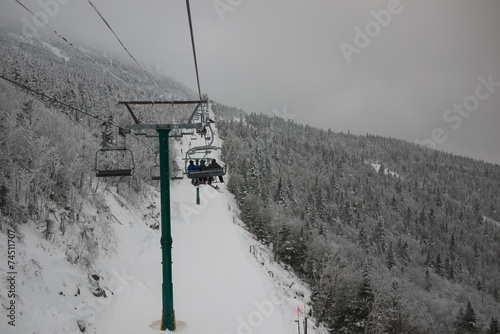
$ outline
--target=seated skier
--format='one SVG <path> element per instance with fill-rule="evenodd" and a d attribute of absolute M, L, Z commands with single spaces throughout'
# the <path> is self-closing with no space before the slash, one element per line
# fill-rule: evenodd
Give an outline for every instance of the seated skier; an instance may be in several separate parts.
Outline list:
<path fill-rule="evenodd" d="M 212 168 L 221 168 L 221 167 L 216 161 L 216 159 L 212 159 L 212 160 L 209 166 L 207 167 Z M 224 182 L 222 175 L 218 175 L 220 184 L 221 183 L 225 183 Z M 213 179 L 213 177 L 209 177 L 208 182 L 209 186 L 210 185 Z"/>
<path fill-rule="evenodd" d="M 203 158 L 201 161 L 200 159 L 200 164 L 198 168 L 200 171 L 205 170 L 209 167 L 207 165 L 206 167 L 206 162 Z M 202 177 L 199 179 L 199 183 L 201 184 L 205 184 L 207 181 L 207 177 Z"/>
<path fill-rule="evenodd" d="M 194 170 L 198 170 L 198 167 L 195 165 L 194 164 L 193 160 L 190 160 L 189 163 L 187 170 L 188 168 L 188 173 L 189 175 L 189 171 Z M 194 185 L 198 185 L 198 179 L 196 178 L 192 178 L 191 184 L 192 183 Z"/>

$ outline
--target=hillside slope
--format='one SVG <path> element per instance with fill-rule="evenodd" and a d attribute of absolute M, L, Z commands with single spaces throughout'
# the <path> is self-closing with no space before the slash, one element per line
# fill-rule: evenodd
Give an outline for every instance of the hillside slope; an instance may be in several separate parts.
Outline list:
<path fill-rule="evenodd" d="M 161 315 L 161 258 L 159 222 L 160 206 L 158 189 L 145 184 L 141 197 L 125 186 L 118 188 L 114 184 L 94 183 L 92 197 L 84 198 L 79 223 L 87 226 L 82 232 L 75 224 L 69 224 L 61 231 L 63 213 L 58 209 L 52 214 L 60 227 L 48 237 L 32 220 L 15 228 L 16 266 L 15 298 L 10 298 L 3 288 L 0 297 L 5 308 L 13 299 L 16 306 L 14 327 L 2 320 L 0 327 L 2 333 L 75 333 L 84 328 L 86 333 L 156 333 Z M 171 183 L 172 234 L 173 240 L 174 305 L 178 322 L 178 333 L 289 333 L 296 328 L 294 308 L 308 301 L 310 293 L 295 276 L 270 259 L 272 253 L 262 245 L 256 245 L 256 253 L 249 253 L 250 235 L 241 226 L 233 199 L 221 183 L 223 194 L 207 186 L 201 186 L 201 205 L 195 205 L 196 188 L 186 179 Z M 172 143 L 173 149 L 179 151 L 198 141 L 186 138 Z M 0 263 L 7 263 L 7 244 L 2 242 L 0 248 Z M 84 267 L 76 259 L 85 256 L 90 262 Z M 313 322 L 309 322 L 309 333 L 325 333 L 313 329 Z M 99 255 L 86 253 L 103 251 Z M 83 246 L 84 242 L 91 243 L 90 247 Z"/>
<path fill-rule="evenodd" d="M 100 257 L 92 266 L 92 274 L 87 276 L 84 269 L 71 265 L 58 245 L 46 240 L 30 223 L 16 232 L 17 270 L 16 327 L 8 326 L 4 320 L 0 324 L 3 333 L 78 333 L 78 321 L 83 322 L 87 333 L 155 333 L 161 313 L 161 269 L 160 232 L 147 226 L 156 224 L 159 205 L 159 193 L 151 187 L 146 197 L 135 203 L 130 203 L 111 189 L 102 194 L 112 220 L 107 233 L 113 234 L 114 249 L 109 255 Z M 228 209 L 228 195 L 203 186 L 201 207 L 194 204 L 195 188 L 186 179 L 172 185 L 172 218 L 174 290 L 174 301 L 180 333 L 235 333 L 250 329 L 255 333 L 289 333 L 294 326 L 293 308 L 305 299 L 295 300 L 288 284 L 295 282 L 294 292 L 300 295 L 307 294 L 307 290 L 299 287 L 299 282 L 279 266 L 273 266 L 263 253 L 259 257 L 266 265 L 260 265 L 248 251 L 249 241 L 247 232 L 233 222 L 233 212 Z M 0 262 L 6 264 L 6 245 L 2 243 L 0 251 Z M 94 296 L 97 287 L 106 293 L 107 298 Z M 8 297 L 2 292 L 2 305 L 8 305 Z M 97 239 L 101 241 L 106 237 L 102 236 Z"/>
<path fill-rule="evenodd" d="M 462 322 L 464 311 L 470 301 L 476 319 L 477 331 L 487 327 L 500 313 L 500 228 L 500 166 L 440 152 L 399 140 L 370 135 L 358 136 L 317 129 L 280 118 L 254 114 L 236 118 L 236 110 L 218 107 L 229 117 L 218 125 L 224 144 L 225 160 L 229 162 L 231 177 L 227 186 L 242 209 L 242 220 L 260 241 L 273 246 L 275 258 L 290 265 L 313 289 L 313 313 L 334 332 L 370 332 L 453 333 Z"/>

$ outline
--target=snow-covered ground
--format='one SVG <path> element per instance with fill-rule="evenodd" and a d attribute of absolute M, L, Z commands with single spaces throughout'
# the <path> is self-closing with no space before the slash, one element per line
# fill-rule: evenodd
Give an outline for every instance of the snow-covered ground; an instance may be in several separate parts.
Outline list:
<path fill-rule="evenodd" d="M 11 299 L 6 295 L 9 284 L 6 280 L 7 246 L 2 239 L 0 250 L 2 285 L 1 300 L 3 312 L 0 328 L 0 333 L 79 333 L 79 326 L 85 326 L 85 333 L 157 333 L 161 314 L 161 262 L 160 231 L 148 227 L 159 221 L 160 193 L 153 187 L 148 187 L 145 196 L 131 203 L 111 189 L 103 193 L 104 203 L 108 208 L 109 230 L 105 232 L 109 237 L 108 254 L 102 254 L 93 265 L 94 275 L 88 275 L 80 268 L 67 262 L 68 254 L 62 254 L 60 242 L 47 241 L 40 231 L 31 229 L 29 223 L 21 228 L 22 240 L 16 240 L 17 264 L 15 310 L 15 327 L 8 324 L 7 308 Z M 272 252 L 254 240 L 242 226 L 237 216 L 238 212 L 224 184 L 219 184 L 222 193 L 207 186 L 200 186 L 201 204 L 195 205 L 196 189 L 186 179 L 171 182 L 171 200 L 174 304 L 177 322 L 177 332 L 185 334 L 296 333 L 298 316 L 302 324 L 305 312 L 301 309 L 294 315 L 294 310 L 309 300 L 309 291 L 296 277 L 271 260 Z M 313 321 L 309 321 L 308 333 L 326 333 L 323 329 L 313 329 Z M 100 215 L 96 208 L 85 207 L 88 217 Z M 189 145 L 189 138 L 184 138 L 177 149 L 185 151 Z M 107 297 L 95 297 L 93 293 L 104 291 Z M 254 244 L 255 253 L 249 251 Z"/>
<path fill-rule="evenodd" d="M 397 178 L 398 176 L 399 178 L 399 174 L 393 171 L 386 169 L 384 169 L 384 173 L 385 175 L 389 175 Z M 371 165 L 375 170 L 378 174 L 380 169 L 382 165 L 383 164 L 378 163 L 371 163 Z"/>

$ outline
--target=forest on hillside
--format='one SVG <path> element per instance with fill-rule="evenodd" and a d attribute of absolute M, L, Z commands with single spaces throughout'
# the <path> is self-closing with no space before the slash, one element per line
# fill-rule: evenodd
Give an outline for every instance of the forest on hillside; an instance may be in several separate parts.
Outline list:
<path fill-rule="evenodd" d="M 313 293 L 313 313 L 318 322 L 323 322 L 335 333 L 483 333 L 495 332 L 500 309 L 500 166 L 432 150 L 399 140 L 370 135 L 356 136 L 317 129 L 277 117 L 253 114 L 235 120 L 238 111 L 224 106 L 214 106 L 228 120 L 218 123 L 219 132 L 224 142 L 224 152 L 230 175 L 228 187 L 235 196 L 241 208 L 241 217 L 260 242 L 272 245 L 276 260 L 289 266 L 309 283 Z"/>
<path fill-rule="evenodd" d="M 60 241 L 69 261 L 90 271 L 95 260 L 112 250 L 113 236 L 108 235 L 113 220 L 98 194 L 98 190 L 111 188 L 132 201 L 143 193 L 145 182 L 151 182 L 151 169 L 155 164 L 158 140 L 149 139 L 143 134 L 125 131 L 125 127 L 134 122 L 125 107 L 116 102 L 123 100 L 162 98 L 189 99 L 194 94 L 181 84 L 172 79 L 153 74 L 169 96 L 159 96 L 158 90 L 141 71 L 104 53 L 89 49 L 79 52 L 56 40 L 28 39 L 5 26 L 0 26 L 0 102 L 1 133 L 0 141 L 0 231 L 5 232 L 8 226 L 16 231 L 19 225 L 30 224 L 49 240 Z M 104 144 L 114 147 L 127 147 L 134 153 L 135 173 L 131 178 L 95 178 L 96 153 Z M 186 118 L 192 111 L 191 107 L 156 107 L 135 109 L 142 122 L 153 121 L 168 115 L 169 120 Z M 82 210 L 88 203 L 99 208 L 98 214 Z M 171 151 L 171 168 L 174 173 L 178 167 L 173 162 L 175 152 Z M 98 242 L 103 235 L 106 242 Z"/>

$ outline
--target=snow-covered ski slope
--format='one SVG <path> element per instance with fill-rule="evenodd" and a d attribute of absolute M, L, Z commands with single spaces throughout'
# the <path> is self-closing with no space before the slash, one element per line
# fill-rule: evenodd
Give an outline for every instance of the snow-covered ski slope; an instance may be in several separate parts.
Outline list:
<path fill-rule="evenodd" d="M 157 333 L 161 314 L 161 263 L 160 230 L 148 227 L 159 220 L 160 200 L 159 192 L 154 187 L 148 187 L 144 196 L 131 203 L 111 188 L 103 193 L 104 204 L 108 207 L 111 230 L 107 231 L 110 236 L 109 254 L 101 255 L 93 266 L 96 277 L 88 276 L 79 268 L 66 261 L 68 254 L 61 254 L 61 245 L 44 239 L 40 231 L 32 231 L 27 224 L 22 229 L 24 240 L 16 245 L 20 254 L 18 258 L 20 269 L 17 277 L 16 326 L 10 326 L 4 318 L 0 323 L 0 333 L 80 333 L 78 324 L 85 326 L 85 333 L 122 334 Z M 224 184 L 219 184 L 222 194 L 208 186 L 200 186 L 201 204 L 196 205 L 196 189 L 188 179 L 171 182 L 171 201 L 174 305 L 178 327 L 176 331 L 183 334 L 296 333 L 298 316 L 303 331 L 304 310 L 294 315 L 294 309 L 308 301 L 309 292 L 294 276 L 272 260 L 271 252 L 254 240 L 242 226 L 231 197 Z M 191 140 L 186 137 L 175 143 L 177 150 L 185 152 Z M 327 333 L 323 330 L 313 328 L 313 321 L 309 321 L 308 334 Z M 0 260 L 6 263 L 6 250 L 2 242 Z M 87 214 L 100 214 L 95 208 L 85 207 Z M 104 291 L 107 297 L 95 297 L 91 292 Z M 2 305 L 7 306 L 8 300 L 2 291 Z M 255 245 L 256 253 L 250 253 L 250 245 Z M 216 135 L 215 145 L 221 145 Z M 197 146 L 202 143 L 190 143 Z"/>

